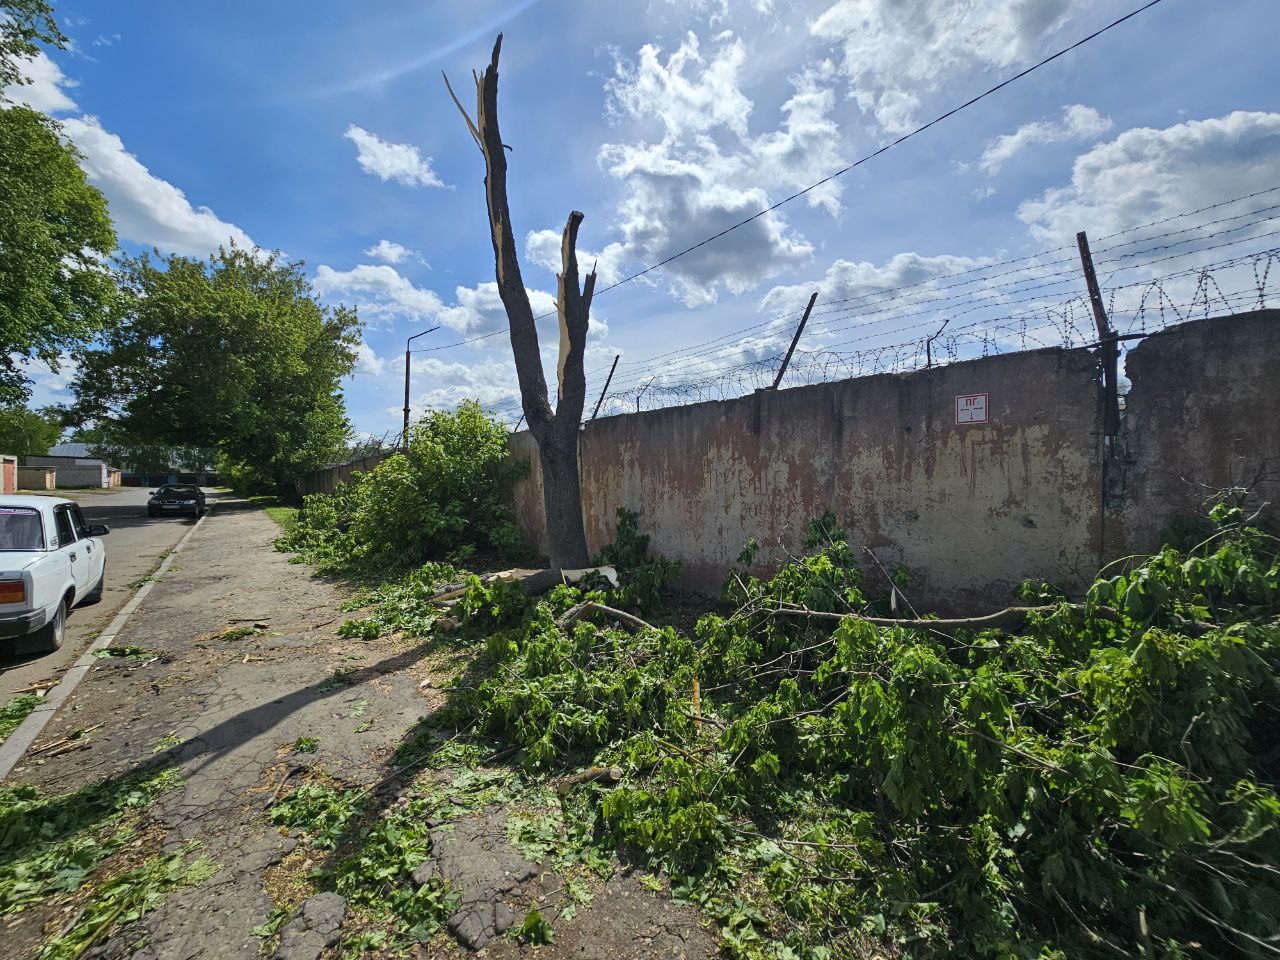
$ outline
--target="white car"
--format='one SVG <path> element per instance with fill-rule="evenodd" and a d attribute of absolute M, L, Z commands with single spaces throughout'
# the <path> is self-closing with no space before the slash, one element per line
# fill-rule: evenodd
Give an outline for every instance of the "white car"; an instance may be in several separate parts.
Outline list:
<path fill-rule="evenodd" d="M 37 496 L 0 496 L 0 650 L 7 652 L 50 652 L 62 646 L 66 618 L 74 606 L 96 603 L 101 599 L 105 574 L 106 553 L 101 538 L 110 532 L 105 524 L 87 524 L 77 503 L 66 499 Z"/>

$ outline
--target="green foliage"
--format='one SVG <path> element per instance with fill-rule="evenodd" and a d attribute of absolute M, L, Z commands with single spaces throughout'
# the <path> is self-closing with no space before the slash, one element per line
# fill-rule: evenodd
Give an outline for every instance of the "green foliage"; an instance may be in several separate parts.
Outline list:
<path fill-rule="evenodd" d="M 57 443 L 63 432 L 61 416 L 54 410 L 35 411 L 17 407 L 0 410 L 0 451 L 18 457 L 46 455 L 50 448 Z"/>
<path fill-rule="evenodd" d="M 4 212 L 0 219 L 0 404 L 19 404 L 27 397 L 26 376 L 15 361 L 35 357 L 57 371 L 62 352 L 91 338 L 108 324 L 115 290 L 110 272 L 101 261 L 115 250 L 116 240 L 103 195 L 87 182 L 75 149 L 60 137 L 57 125 L 46 116 L 23 106 L 0 107 L 0 192 Z M 12 64 L 4 55 L 13 35 L 12 4 L 0 4 L 0 75 L 9 74 Z M 18 7 L 33 7 L 39 4 L 19 3 Z"/>
<path fill-rule="evenodd" d="M 363 798 L 361 792 L 351 789 L 340 789 L 324 785 L 308 784 L 299 787 L 273 806 L 270 813 L 271 821 L 280 826 L 302 829 L 314 847 L 324 849 L 335 849 L 348 824 L 360 811 Z"/>
<path fill-rule="evenodd" d="M 294 915 L 294 910 L 284 904 L 276 904 L 267 919 L 261 924 L 254 927 L 252 932 L 256 937 L 265 942 L 276 936 Z"/>
<path fill-rule="evenodd" d="M 49 795 L 29 786 L 0 789 L 0 915 L 19 912 L 52 894 L 76 890 L 87 881 L 105 858 L 135 837 L 131 815 L 150 804 L 162 793 L 179 785 L 181 781 L 175 770 L 103 780 L 66 795 Z"/>
<path fill-rule="evenodd" d="M 603 548 L 599 556 L 593 561 L 593 565 L 614 565 L 620 575 L 620 590 L 613 594 L 613 601 L 621 606 L 647 612 L 656 608 L 664 592 L 675 580 L 679 572 L 679 563 L 661 555 L 653 558 L 648 557 L 649 535 L 639 533 L 639 515 L 635 512 L 619 506 L 616 512 L 617 521 L 614 541 Z"/>
<path fill-rule="evenodd" d="M 299 754 L 313 754 L 317 752 L 319 742 L 318 738 L 301 736 L 295 740 L 293 751 Z"/>
<path fill-rule="evenodd" d="M 29 82 L 23 74 L 20 61 L 33 59 L 40 51 L 40 43 L 63 49 L 68 41 L 59 28 L 51 5 L 43 0 L 3 0 L 0 4 L 0 105 L 4 100 L 4 89 L 12 84 Z"/>
<path fill-rule="evenodd" d="M 536 909 L 528 912 L 525 918 L 519 926 L 512 929 L 511 936 L 523 943 L 535 945 L 546 945 L 554 942 L 554 932 L 550 923 Z"/>
<path fill-rule="evenodd" d="M 732 590 L 741 607 L 733 616 L 705 615 L 691 640 L 671 630 L 629 632 L 580 622 L 561 630 L 555 619 L 585 592 L 561 587 L 535 604 L 481 606 L 500 627 L 486 636 L 487 678 L 454 691 L 454 708 L 479 731 L 511 741 L 528 770 L 572 769 L 591 762 L 621 765 L 627 776 L 614 790 L 586 790 L 558 816 L 518 814 L 509 822 L 513 841 L 531 853 L 550 853 L 568 831 L 625 845 L 634 860 L 671 873 L 675 896 L 697 903 L 718 922 L 727 954 L 745 958 L 825 958 L 858 955 L 877 942 L 904 956 L 1068 957 L 1230 955 L 1268 957 L 1280 914 L 1280 798 L 1273 726 L 1280 715 L 1280 566 L 1275 541 L 1226 505 L 1212 513 L 1214 528 L 1191 553 L 1169 548 L 1094 583 L 1084 604 L 1068 604 L 1050 584 L 1029 584 L 1023 595 L 1053 608 L 1010 635 L 875 626 L 855 615 L 871 608 L 845 535 L 829 515 L 810 526 L 812 551 L 765 581 L 740 577 Z M 796 607 L 852 614 L 837 621 L 778 613 Z M 695 711 L 694 678 L 703 691 Z"/>
<path fill-rule="evenodd" d="M 153 857 L 138 867 L 112 879 L 96 890 L 70 929 L 44 946 L 36 960 L 77 960 L 91 944 L 114 929 L 134 921 L 161 904 L 172 889 L 200 884 L 215 875 L 219 868 L 204 856 L 191 858 L 199 843 L 192 842 L 172 854 Z"/>
<path fill-rule="evenodd" d="M 0 742 L 4 741 L 22 722 L 40 702 L 40 698 L 35 694 L 27 694 L 12 698 L 0 708 Z"/>
<path fill-rule="evenodd" d="M 165 476 L 174 472 L 197 473 L 211 468 L 216 456 L 215 450 L 190 445 L 139 441 L 135 438 L 112 429 L 110 424 L 77 429 L 72 435 L 72 440 L 86 444 L 89 455 L 103 460 L 109 464 L 131 470 L 138 475 Z"/>
<path fill-rule="evenodd" d="M 348 433 L 339 384 L 354 364 L 360 326 L 353 309 L 324 307 L 314 296 L 300 264 L 284 262 L 279 255 L 231 247 L 203 261 L 174 255 L 160 260 L 147 255 L 121 258 L 118 269 L 121 294 L 116 321 L 98 341 L 75 352 L 79 367 L 73 416 L 80 422 L 94 420 L 110 437 L 126 437 L 136 444 L 191 446 L 213 450 L 234 475 L 237 467 L 284 492 L 292 492 L 292 480 L 341 456 Z"/>
<path fill-rule="evenodd" d="M 441 614 L 439 609 L 431 604 L 431 597 L 439 586 L 460 581 L 463 574 L 451 565 L 429 562 L 403 576 L 399 580 L 388 582 L 376 590 L 364 593 L 342 605 L 344 611 L 372 608 L 373 612 L 368 616 L 345 621 L 337 630 L 340 636 L 356 639 L 371 640 L 395 631 L 403 631 L 411 636 L 427 636 L 432 625 Z"/>
<path fill-rule="evenodd" d="M 430 560 L 458 560 L 477 552 L 511 558 L 523 553 L 522 541 L 513 519 L 510 496 L 514 483 L 528 471 L 527 462 L 512 459 L 507 448 L 507 428 L 497 420 L 486 416 L 477 402 L 465 402 L 454 411 L 431 411 L 413 428 L 407 455 L 398 452 L 353 482 L 341 485 L 335 493 L 307 496 L 295 530 L 277 543 L 323 568 L 339 570 L 402 570 Z"/>

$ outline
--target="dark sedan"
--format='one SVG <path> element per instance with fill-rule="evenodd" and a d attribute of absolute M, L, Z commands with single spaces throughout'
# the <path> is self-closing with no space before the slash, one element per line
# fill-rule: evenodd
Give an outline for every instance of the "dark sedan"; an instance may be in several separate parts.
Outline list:
<path fill-rule="evenodd" d="M 205 495 L 196 485 L 175 484 L 162 486 L 151 492 L 147 507 L 148 515 L 152 517 L 164 514 L 188 514 L 199 518 L 205 511 Z"/>

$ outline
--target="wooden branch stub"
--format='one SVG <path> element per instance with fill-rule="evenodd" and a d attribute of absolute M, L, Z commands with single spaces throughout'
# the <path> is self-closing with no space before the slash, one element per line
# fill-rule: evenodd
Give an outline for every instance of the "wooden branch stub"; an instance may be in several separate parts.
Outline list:
<path fill-rule="evenodd" d="M 451 86 L 447 73 L 442 70 L 442 75 L 447 89 L 450 95 L 466 123 L 469 130 L 478 147 L 483 151 L 480 135 L 476 125 L 468 114 Z"/>
<path fill-rule="evenodd" d="M 620 767 L 611 767 L 593 766 L 583 771 L 564 777 L 554 783 L 554 788 L 558 795 L 563 796 L 576 787 L 590 782 L 602 782 L 609 787 L 615 785 L 622 780 L 623 772 Z"/>

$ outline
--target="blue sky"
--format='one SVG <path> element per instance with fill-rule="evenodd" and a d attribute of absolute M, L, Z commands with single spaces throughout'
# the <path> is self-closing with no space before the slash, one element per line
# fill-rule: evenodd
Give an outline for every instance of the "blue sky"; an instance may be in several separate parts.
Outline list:
<path fill-rule="evenodd" d="M 14 94 L 58 115 L 110 203 L 125 246 L 200 255 L 229 239 L 282 250 L 305 265 L 325 299 L 356 304 L 367 323 L 359 368 L 345 390 L 357 429 L 378 434 L 398 426 L 405 336 L 437 323 L 443 327 L 416 345 L 438 347 L 502 329 L 482 192 L 482 161 L 440 80 L 446 69 L 466 104 L 474 100 L 469 71 L 486 63 L 496 30 L 505 30 L 500 111 L 511 164 L 511 204 L 535 310 L 550 306 L 559 233 L 571 208 L 586 212 L 579 246 L 599 259 L 602 285 L 657 260 L 808 184 L 1138 5 L 1136 0 L 850 0 L 596 4 L 556 1 L 215 4 L 63 3 L 57 10 L 74 47 L 32 64 L 33 83 Z M 823 300 L 858 296 L 907 282 L 931 284 L 987 263 L 1071 242 L 1078 228 L 1098 236 L 1280 184 L 1280 5 L 1273 0 L 1166 0 L 1157 7 L 969 110 L 701 252 L 597 299 L 587 365 L 596 391 L 614 354 L 620 352 L 619 390 L 672 382 L 780 351 L 795 320 L 766 324 L 821 290 Z M 447 405 L 472 396 L 500 405 L 515 392 L 509 344 L 504 333 L 475 344 L 414 355 L 414 406 Z M 36 403 L 65 398 L 65 372 L 38 375 Z M 724 335 L 714 349 L 648 362 Z M 544 328 L 544 354 L 554 355 L 553 326 Z"/>

